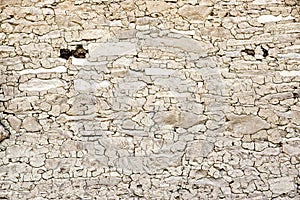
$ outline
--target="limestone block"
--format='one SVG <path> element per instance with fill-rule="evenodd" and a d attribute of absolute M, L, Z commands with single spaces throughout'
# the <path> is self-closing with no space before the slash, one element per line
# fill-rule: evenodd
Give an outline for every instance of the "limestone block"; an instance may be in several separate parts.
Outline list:
<path fill-rule="evenodd" d="M 203 117 L 200 115 L 195 114 L 191 112 L 181 112 L 180 117 L 180 124 L 179 126 L 183 128 L 189 128 L 198 124 L 203 120 Z"/>
<path fill-rule="evenodd" d="M 259 16 L 257 19 L 258 22 L 261 23 L 280 22 L 278 21 L 287 20 L 294 19 L 294 17 L 290 16 L 286 17 L 282 17 L 282 15 L 277 16 L 269 15 L 261 15 L 263 16 Z"/>
<path fill-rule="evenodd" d="M 84 39 L 88 39 L 88 40 L 101 38 L 102 39 L 106 39 L 110 37 L 110 33 L 109 32 L 105 30 L 96 29 L 92 29 L 90 30 L 82 30 L 80 33 L 81 38 Z"/>
<path fill-rule="evenodd" d="M 279 194 L 288 193 L 294 190 L 295 190 L 294 179 L 293 177 L 279 177 L 281 178 L 277 178 L 271 179 L 268 181 L 270 185 L 270 190 L 274 193 L 278 195 Z"/>
<path fill-rule="evenodd" d="M 186 156 L 190 159 L 196 158 L 205 157 L 211 152 L 212 152 L 213 148 L 214 148 L 214 144 L 210 142 L 202 140 L 197 140 L 189 143 L 186 150 Z"/>
<path fill-rule="evenodd" d="M 145 73 L 146 75 L 155 76 L 167 76 L 171 75 L 177 71 L 169 69 L 155 68 L 145 68 Z"/>
<path fill-rule="evenodd" d="M 208 49 L 212 47 L 212 45 L 207 43 L 190 38 L 177 38 L 165 37 L 162 37 L 158 38 L 154 38 L 146 39 L 145 42 L 144 46 L 147 47 L 161 47 L 166 48 L 164 47 L 169 47 L 182 50 L 188 52 L 198 53 L 196 54 L 199 56 L 206 56 L 207 54 Z"/>
<path fill-rule="evenodd" d="M 143 161 L 144 163 L 144 157 L 122 157 L 120 158 L 119 158 L 116 164 L 117 166 L 118 167 L 124 170 L 129 170 L 133 172 L 134 173 L 143 173 L 145 171 L 145 167 Z"/>
<path fill-rule="evenodd" d="M 43 68 L 31 69 L 27 69 L 19 71 L 16 72 L 20 74 L 21 75 L 27 74 L 31 74 L 48 73 L 63 73 L 67 72 L 67 68 L 64 66 L 57 66 L 59 67 L 49 68 L 50 69 Z"/>
<path fill-rule="evenodd" d="M 205 21 L 208 16 L 212 11 L 213 8 L 211 7 L 205 6 L 203 5 L 199 6 L 185 5 L 178 10 L 179 15 L 183 16 L 183 17 L 188 19 L 190 20 Z"/>
<path fill-rule="evenodd" d="M 0 142 L 5 139 L 9 137 L 9 132 L 4 128 L 2 124 L 0 124 Z"/>
<path fill-rule="evenodd" d="M 150 13 L 158 13 L 166 10 L 170 8 L 171 6 L 171 5 L 163 1 L 146 1 L 146 5 L 147 9 Z"/>
<path fill-rule="evenodd" d="M 65 81 L 58 79 L 52 79 L 46 80 L 35 78 L 32 79 L 26 82 L 22 83 L 19 85 L 19 89 L 22 91 L 40 91 L 47 90 L 59 87 L 65 86 L 67 85 Z"/>
<path fill-rule="evenodd" d="M 88 45 L 88 48 L 90 57 L 99 58 L 97 57 L 107 56 L 134 55 L 138 54 L 137 53 L 136 44 L 131 42 L 119 42 L 117 43 L 93 43 Z"/>
<path fill-rule="evenodd" d="M 8 121 L 10 125 L 15 131 L 19 131 L 21 124 L 22 123 L 21 120 L 14 116 L 10 116 L 8 119 Z"/>
<path fill-rule="evenodd" d="M 107 64 L 107 62 L 106 61 L 96 62 L 91 62 L 84 58 L 78 58 L 72 57 L 72 63 L 73 65 L 82 66 L 102 66 Z"/>
<path fill-rule="evenodd" d="M 289 155 L 300 155 L 300 141 L 289 141 L 283 144 L 283 152 L 287 153 Z"/>
<path fill-rule="evenodd" d="M 253 134 L 261 130 L 269 128 L 270 126 L 266 121 L 257 116 L 240 116 L 230 120 L 229 125 L 234 133 L 237 135 L 241 136 L 245 134 Z"/>
<path fill-rule="evenodd" d="M 40 167 L 44 165 L 45 165 L 45 160 L 46 158 L 44 154 L 39 154 L 41 155 L 36 155 L 32 157 L 30 157 L 30 165 L 34 167 Z"/>
<path fill-rule="evenodd" d="M 43 128 L 42 127 L 37 121 L 35 117 L 26 117 L 23 121 L 22 125 L 25 129 L 25 130 L 30 132 L 39 131 Z"/>
<path fill-rule="evenodd" d="M 51 56 L 52 51 L 53 53 L 53 48 L 50 44 L 46 43 L 42 43 L 34 44 L 36 43 L 31 43 L 27 45 L 24 45 L 20 46 L 20 47 L 24 53 L 24 55 L 26 55 L 34 57 L 47 57 Z"/>

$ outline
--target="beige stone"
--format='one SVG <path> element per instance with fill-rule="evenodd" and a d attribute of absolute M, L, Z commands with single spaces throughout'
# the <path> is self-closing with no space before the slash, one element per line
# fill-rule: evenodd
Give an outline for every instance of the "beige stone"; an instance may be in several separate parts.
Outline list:
<path fill-rule="evenodd" d="M 0 124 L 0 142 L 5 139 L 9 137 L 9 132 L 4 128 L 2 124 Z"/>
<path fill-rule="evenodd" d="M 38 123 L 36 118 L 34 117 L 26 117 L 23 121 L 22 125 L 25 130 L 31 132 L 38 131 L 42 130 L 42 126 Z"/>
<path fill-rule="evenodd" d="M 281 177 L 277 178 L 271 179 L 268 181 L 270 185 L 270 190 L 274 193 L 278 195 L 279 194 L 287 193 L 292 191 L 295 190 L 294 179 L 293 177 Z"/>
<path fill-rule="evenodd" d="M 171 4 L 169 4 L 163 1 L 146 1 L 146 5 L 147 9 L 150 13 L 158 13 L 166 10 L 170 8 L 171 6 Z"/>
<path fill-rule="evenodd" d="M 21 126 L 21 122 L 22 123 L 20 119 L 14 116 L 12 116 L 8 118 L 8 121 L 10 125 L 15 131 L 19 131 Z"/>
<path fill-rule="evenodd" d="M 259 117 L 255 116 L 252 116 L 248 115 L 250 116 L 240 116 L 230 119 L 229 126 L 235 135 L 240 136 L 244 135 L 245 134 L 253 134 L 261 130 L 269 128 L 270 126 L 267 122 Z"/>
<path fill-rule="evenodd" d="M 203 6 L 199 6 L 185 5 L 178 10 L 179 15 L 184 16 L 182 17 L 189 19 L 187 20 L 196 21 L 205 21 L 208 16 L 212 11 L 213 8 L 211 7 Z"/>

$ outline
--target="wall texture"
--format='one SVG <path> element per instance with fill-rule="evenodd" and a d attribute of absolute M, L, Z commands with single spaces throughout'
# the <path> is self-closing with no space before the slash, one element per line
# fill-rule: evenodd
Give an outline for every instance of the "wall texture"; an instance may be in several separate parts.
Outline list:
<path fill-rule="evenodd" d="M 152 1 L 130 0 L 0 0 L 0 122 L 0 199 L 152 199 L 300 199 L 300 49 L 300 33 L 299 0 L 178 0 Z"/>

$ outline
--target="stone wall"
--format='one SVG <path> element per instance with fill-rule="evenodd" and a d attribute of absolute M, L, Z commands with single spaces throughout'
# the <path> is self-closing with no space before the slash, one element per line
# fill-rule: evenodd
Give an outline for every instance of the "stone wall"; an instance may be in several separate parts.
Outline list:
<path fill-rule="evenodd" d="M 0 0 L 0 85 L 0 195 L 0 199 L 186 199 L 300 199 L 299 187 L 300 181 L 300 33 L 299 0 L 167 0 L 163 1 L 119 0 Z"/>

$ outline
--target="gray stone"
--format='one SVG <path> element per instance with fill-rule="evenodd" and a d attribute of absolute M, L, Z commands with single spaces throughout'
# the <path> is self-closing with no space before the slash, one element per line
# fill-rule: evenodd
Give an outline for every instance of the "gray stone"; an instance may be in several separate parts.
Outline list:
<path fill-rule="evenodd" d="M 22 124 L 25 130 L 31 132 L 43 130 L 42 129 L 41 125 L 37 122 L 37 121 L 35 117 L 26 117 L 23 122 L 23 124 Z"/>
<path fill-rule="evenodd" d="M 138 54 L 137 53 L 136 44 L 131 42 L 119 42 L 117 43 L 95 43 L 89 44 L 88 48 L 90 57 L 99 58 L 97 57 L 107 56 L 134 55 Z"/>

